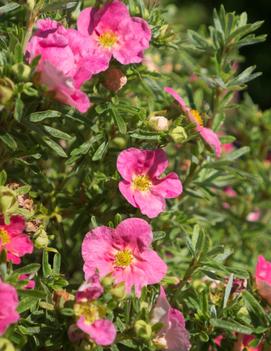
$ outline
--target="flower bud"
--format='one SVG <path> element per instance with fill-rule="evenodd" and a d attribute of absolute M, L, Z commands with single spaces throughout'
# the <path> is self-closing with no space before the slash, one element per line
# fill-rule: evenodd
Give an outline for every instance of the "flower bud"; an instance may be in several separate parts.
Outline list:
<path fill-rule="evenodd" d="M 109 274 L 105 276 L 101 281 L 102 286 L 106 288 L 111 287 L 113 284 L 114 283 L 114 279 L 111 274 Z"/>
<path fill-rule="evenodd" d="M 169 127 L 169 121 L 166 117 L 162 116 L 151 116 L 149 119 L 149 123 L 152 129 L 153 129 L 159 132 L 166 131 L 168 131 Z"/>
<path fill-rule="evenodd" d="M 17 208 L 17 201 L 15 193 L 10 189 L 4 186 L 0 186 L 0 212 L 2 213 L 11 212 Z"/>
<path fill-rule="evenodd" d="M 13 94 L 14 86 L 13 82 L 8 78 L 5 77 L 0 79 L 0 105 L 4 105 L 8 103 L 11 98 Z"/>
<path fill-rule="evenodd" d="M 31 71 L 31 68 L 27 65 L 23 63 L 17 63 L 13 65 L 12 68 L 13 73 L 17 75 L 19 79 L 26 81 L 29 79 Z"/>
<path fill-rule="evenodd" d="M 35 233 L 34 239 L 34 243 L 36 248 L 41 249 L 46 248 L 48 246 L 49 242 L 48 236 L 45 230 L 41 228 Z"/>
<path fill-rule="evenodd" d="M 174 128 L 170 133 L 171 138 L 172 138 L 175 143 L 181 143 L 187 140 L 187 136 L 186 132 L 184 128 L 180 126 L 178 126 Z"/>
<path fill-rule="evenodd" d="M 127 140 L 123 137 L 115 137 L 112 141 L 113 146 L 118 148 L 123 149 L 125 148 L 127 144 Z"/>
<path fill-rule="evenodd" d="M 121 283 L 116 285 L 110 289 L 111 294 L 116 298 L 120 300 L 124 299 L 126 297 L 126 293 L 125 284 L 123 283 Z"/>
<path fill-rule="evenodd" d="M 104 74 L 103 84 L 106 88 L 112 92 L 117 92 L 123 88 L 123 86 L 125 86 L 127 82 L 127 78 L 121 70 L 117 68 L 113 67 L 111 68 L 109 68 Z"/>
<path fill-rule="evenodd" d="M 152 329 L 151 325 L 147 324 L 146 322 L 142 320 L 137 320 L 134 327 L 136 335 L 141 338 L 146 340 L 150 340 L 152 335 Z"/>
<path fill-rule="evenodd" d="M 35 0 L 27 0 L 27 4 L 30 11 L 34 11 L 33 10 L 35 6 Z"/>
<path fill-rule="evenodd" d="M 15 349 L 13 345 L 8 339 L 0 337 L 0 350 L 9 351 L 15 351 Z"/>

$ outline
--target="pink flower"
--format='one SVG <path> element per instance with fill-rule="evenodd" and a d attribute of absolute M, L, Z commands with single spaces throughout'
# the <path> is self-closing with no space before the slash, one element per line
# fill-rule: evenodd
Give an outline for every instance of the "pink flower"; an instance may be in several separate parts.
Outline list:
<path fill-rule="evenodd" d="M 235 190 L 231 187 L 226 187 L 224 190 L 224 192 L 228 197 L 233 198 L 237 196 L 237 194 Z"/>
<path fill-rule="evenodd" d="M 0 280 L 0 336 L 4 334 L 7 329 L 10 325 L 15 323 L 19 320 L 20 316 L 16 310 L 17 307 L 19 302 L 16 290 L 14 287 L 8 284 L 4 283 Z"/>
<path fill-rule="evenodd" d="M 31 62 L 36 56 L 41 56 L 37 68 L 39 75 L 40 82 L 47 87 L 48 91 L 55 92 L 55 98 L 60 101 L 76 108 L 81 112 L 86 112 L 90 106 L 88 96 L 80 90 L 81 85 L 86 81 L 90 79 L 92 75 L 101 71 L 105 68 L 106 63 L 104 59 L 94 54 L 88 43 L 80 33 L 72 29 L 66 29 L 59 23 L 50 19 L 44 19 L 37 22 L 37 31 L 28 43 L 26 54 L 28 61 Z"/>
<path fill-rule="evenodd" d="M 76 300 L 79 301 L 89 300 L 90 301 L 98 299 L 98 298 L 103 294 L 104 290 L 100 282 L 98 273 L 93 275 L 94 276 L 89 277 L 88 281 L 82 284 L 78 290 L 76 294 Z"/>
<path fill-rule="evenodd" d="M 123 220 L 115 229 L 104 226 L 98 227 L 87 233 L 83 241 L 82 248 L 82 254 L 84 262 L 84 270 L 86 279 L 88 279 L 98 270 L 101 278 L 111 273 L 114 279 L 116 284 L 124 282 L 127 294 L 131 292 L 132 287 L 135 287 L 136 296 L 140 296 L 142 288 L 147 285 L 159 283 L 164 276 L 167 270 L 167 266 L 159 256 L 150 247 L 153 237 L 151 227 L 144 219 L 135 218 Z"/>
<path fill-rule="evenodd" d="M 261 343 L 255 347 L 251 347 L 250 344 L 255 338 L 254 336 L 250 335 L 242 335 L 240 334 L 234 348 L 235 351 L 245 351 L 243 350 L 250 351 L 262 351 L 263 347 L 263 344 Z"/>
<path fill-rule="evenodd" d="M 160 291 L 160 295 L 153 310 L 152 324 L 162 323 L 163 325 L 162 329 L 158 333 L 153 342 L 164 350 L 173 351 L 186 351 L 190 350 L 189 334 L 185 327 L 185 321 L 182 313 L 176 309 L 172 308 L 168 302 L 166 296 L 164 289 L 161 286 Z"/>
<path fill-rule="evenodd" d="M 7 259 L 15 264 L 20 264 L 22 255 L 29 254 L 33 252 L 33 244 L 28 236 L 29 235 L 24 234 L 25 222 L 23 218 L 19 216 L 12 216 L 10 220 L 10 224 L 5 224 L 4 219 L 0 216 L 0 252 L 4 249 L 7 253 Z"/>
<path fill-rule="evenodd" d="M 140 63 L 143 59 L 144 50 L 148 48 L 151 37 L 151 31 L 146 21 L 137 17 L 131 17 L 127 8 L 120 0 L 113 0 L 100 9 L 92 8 L 85 8 L 78 17 L 77 26 L 80 33 L 88 37 L 88 39 L 96 54 L 100 55 L 106 59 L 108 67 L 111 58 L 113 57 L 122 64 Z"/>
<path fill-rule="evenodd" d="M 165 91 L 168 93 L 180 104 L 182 110 L 187 116 L 192 123 L 194 123 L 198 132 L 205 141 L 215 152 L 217 157 L 221 157 L 222 148 L 221 143 L 218 136 L 215 132 L 208 128 L 203 127 L 203 122 L 201 117 L 198 111 L 190 109 L 185 103 L 183 99 L 178 95 L 176 91 L 171 88 L 167 87 L 166 86 Z"/>
<path fill-rule="evenodd" d="M 259 293 L 263 298 L 267 300 L 270 305 L 271 303 L 271 262 L 267 261 L 263 256 L 259 256 L 258 259 L 256 267 L 256 285 Z"/>
<path fill-rule="evenodd" d="M 251 222 L 255 222 L 259 221 L 259 220 L 261 216 L 261 214 L 260 210 L 256 210 L 252 212 L 251 212 L 248 214 L 246 220 L 247 218 L 247 221 Z"/>
<path fill-rule="evenodd" d="M 35 281 L 30 279 L 30 275 L 28 274 L 23 274 L 19 276 L 19 280 L 28 280 L 28 281 L 24 287 L 23 289 L 34 289 L 35 287 Z"/>
<path fill-rule="evenodd" d="M 224 338 L 224 336 L 222 335 L 220 335 L 216 337 L 214 341 L 214 342 L 217 346 L 221 346 L 222 341 Z"/>
<path fill-rule="evenodd" d="M 119 184 L 119 189 L 122 194 L 131 205 L 140 209 L 141 212 L 150 218 L 154 218 L 164 211 L 166 206 L 165 199 L 168 198 L 177 198 L 182 192 L 182 185 L 177 174 L 172 172 L 163 178 L 159 178 L 168 166 L 168 162 L 166 154 L 163 150 L 159 149 L 155 150 L 142 150 L 134 148 L 130 148 L 120 153 L 117 160 L 117 168 L 123 179 Z"/>
<path fill-rule="evenodd" d="M 76 325 L 79 329 L 88 335 L 96 344 L 104 346 L 112 344 L 116 337 L 116 329 L 114 325 L 110 320 L 104 319 L 106 312 L 106 307 L 100 304 L 97 300 L 103 293 L 103 289 L 99 281 L 99 276 L 95 273 L 89 277 L 88 281 L 81 286 L 76 294 L 76 302 L 74 306 L 75 314 L 78 318 Z M 71 340 L 75 342 L 82 338 L 82 334 L 78 333 L 73 326 L 69 331 L 68 334 Z"/>

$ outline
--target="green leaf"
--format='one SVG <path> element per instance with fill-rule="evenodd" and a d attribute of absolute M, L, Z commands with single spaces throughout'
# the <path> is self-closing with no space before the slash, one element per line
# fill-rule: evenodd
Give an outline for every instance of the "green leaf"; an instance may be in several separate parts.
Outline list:
<path fill-rule="evenodd" d="M 53 270 L 55 274 L 59 274 L 60 273 L 61 263 L 61 255 L 58 253 L 57 252 L 54 256 L 53 263 Z"/>
<path fill-rule="evenodd" d="M 31 122 L 39 122 L 45 120 L 43 119 L 52 118 L 57 118 L 61 117 L 62 113 L 58 111 L 48 110 L 46 111 L 44 111 L 31 113 L 29 118 Z"/>
<path fill-rule="evenodd" d="M 41 265 L 37 263 L 33 263 L 17 269 L 12 273 L 17 275 L 25 274 L 29 274 L 38 272 L 41 266 Z"/>
<path fill-rule="evenodd" d="M 211 319 L 210 321 L 211 325 L 219 329 L 226 330 L 233 332 L 250 335 L 253 334 L 254 330 L 254 328 L 243 325 L 235 321 L 228 321 L 220 319 Z"/>
<path fill-rule="evenodd" d="M 56 138 L 65 140 L 69 141 L 73 139 L 73 137 L 68 134 L 57 129 L 46 125 L 44 127 L 45 131 L 51 135 L 52 136 Z"/>
<path fill-rule="evenodd" d="M 106 141 L 104 141 L 98 148 L 94 154 L 92 158 L 93 161 L 97 161 L 102 159 L 106 152 L 108 147 L 108 142 Z"/>
<path fill-rule="evenodd" d="M 5 5 L 0 7 L 0 16 L 8 13 L 15 10 L 16 9 L 20 7 L 20 5 L 15 2 L 11 2 Z"/>
<path fill-rule="evenodd" d="M 23 102 L 19 96 L 16 100 L 15 106 L 14 117 L 16 121 L 20 122 L 22 118 L 23 114 L 24 105 Z"/>
<path fill-rule="evenodd" d="M 243 147 L 232 152 L 228 154 L 227 154 L 225 158 L 230 161 L 236 160 L 237 159 L 244 155 L 250 151 L 250 148 L 248 146 L 244 146 L 246 147 Z"/>
<path fill-rule="evenodd" d="M 62 157 L 67 157 L 67 155 L 63 149 L 62 150 L 61 146 L 51 139 L 49 137 L 45 136 L 42 138 L 45 143 L 54 151 L 55 151 L 56 154 Z"/>
<path fill-rule="evenodd" d="M 6 185 L 5 184 L 7 180 L 7 175 L 5 171 L 6 170 L 2 170 L 1 172 L 0 170 L 0 186 Z"/>
<path fill-rule="evenodd" d="M 20 296 L 25 296 L 34 298 L 38 299 L 42 298 L 46 298 L 47 295 L 45 291 L 38 290 L 34 289 L 17 289 L 18 292 Z"/>
<path fill-rule="evenodd" d="M 15 140 L 11 134 L 7 133 L 0 135 L 0 139 L 13 151 L 15 151 L 17 148 L 17 144 Z"/>
<path fill-rule="evenodd" d="M 37 304 L 37 299 L 28 296 L 21 299 L 18 307 L 17 310 L 20 313 L 22 313 L 28 310 Z"/>
<path fill-rule="evenodd" d="M 234 275 L 232 274 L 231 274 L 229 279 L 225 290 L 223 304 L 223 308 L 226 308 L 227 304 L 232 288 Z"/>
<path fill-rule="evenodd" d="M 258 323 L 259 324 L 264 325 L 269 324 L 267 316 L 263 308 L 253 295 L 248 291 L 246 290 L 245 289 L 242 293 L 243 298 L 245 302 L 246 306 L 248 310 L 251 314 L 253 319 L 257 321 Z"/>

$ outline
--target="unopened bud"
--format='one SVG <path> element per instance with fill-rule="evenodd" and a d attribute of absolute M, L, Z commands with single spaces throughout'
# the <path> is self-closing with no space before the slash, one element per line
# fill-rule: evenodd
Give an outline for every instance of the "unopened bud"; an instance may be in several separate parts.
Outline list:
<path fill-rule="evenodd" d="M 7 351 L 15 351 L 15 349 L 13 345 L 8 339 L 0 337 L 0 350 Z"/>
<path fill-rule="evenodd" d="M 126 291 L 125 284 L 123 283 L 119 283 L 121 284 L 118 284 L 111 288 L 110 291 L 113 296 L 120 300 L 124 299 L 126 296 Z"/>
<path fill-rule="evenodd" d="M 15 193 L 10 189 L 4 186 L 0 186 L 0 212 L 2 213 L 11 212 L 17 208 L 17 201 Z"/>
<path fill-rule="evenodd" d="M 180 126 L 178 126 L 174 128 L 170 133 L 171 138 L 172 138 L 175 143 L 181 143 L 187 140 L 187 136 L 186 132 L 184 128 Z"/>
<path fill-rule="evenodd" d="M 34 9 L 35 5 L 35 0 L 27 0 L 27 4 L 30 11 L 32 11 Z"/>
<path fill-rule="evenodd" d="M 113 284 L 114 283 L 114 279 L 112 275 L 110 274 L 108 275 L 106 275 L 101 281 L 102 286 L 106 288 L 111 287 Z"/>
<path fill-rule="evenodd" d="M 19 79 L 26 81 L 28 80 L 30 76 L 31 70 L 30 66 L 27 65 L 23 63 L 17 63 L 13 65 L 12 68 L 13 73 L 17 75 Z"/>
<path fill-rule="evenodd" d="M 113 92 L 116 92 L 120 90 L 125 86 L 127 82 L 127 78 L 121 70 L 117 68 L 113 67 L 111 68 L 110 68 L 104 73 L 104 77 L 103 82 L 104 86 L 109 90 Z"/>
<path fill-rule="evenodd" d="M 169 127 L 169 121 L 166 117 L 162 116 L 151 116 L 149 119 L 149 123 L 152 129 L 153 129 L 160 132 L 164 131 L 168 131 Z"/>
<path fill-rule="evenodd" d="M 136 321 L 134 328 L 137 336 L 141 338 L 146 340 L 150 340 L 152 335 L 152 329 L 151 325 L 142 320 L 137 320 L 139 321 Z"/>
<path fill-rule="evenodd" d="M 41 228 L 35 233 L 34 239 L 34 243 L 36 248 L 41 249 L 46 248 L 48 246 L 49 242 L 48 236 L 45 230 Z"/>
<path fill-rule="evenodd" d="M 0 105 L 4 105 L 8 103 L 11 98 L 12 97 L 14 88 L 14 84 L 10 79 L 5 77 L 0 79 Z"/>
<path fill-rule="evenodd" d="M 115 137 L 112 141 L 113 146 L 115 146 L 121 149 L 124 149 L 125 148 L 127 144 L 127 140 L 125 138 L 121 137 Z"/>

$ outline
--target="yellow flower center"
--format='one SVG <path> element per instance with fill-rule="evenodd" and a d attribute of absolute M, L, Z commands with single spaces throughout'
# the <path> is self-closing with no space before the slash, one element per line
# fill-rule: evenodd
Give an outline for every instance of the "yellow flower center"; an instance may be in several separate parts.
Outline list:
<path fill-rule="evenodd" d="M 134 190 L 143 191 L 141 192 L 149 191 L 152 185 L 152 183 L 150 179 L 147 175 L 138 175 L 133 179 L 132 186 Z"/>
<path fill-rule="evenodd" d="M 131 250 L 127 249 L 125 249 L 116 253 L 114 263 L 116 267 L 119 267 L 124 268 L 128 266 L 132 263 L 133 257 Z"/>
<path fill-rule="evenodd" d="M 3 229 L 0 228 L 0 243 L 1 245 L 5 245 L 9 243 L 10 241 L 10 237 L 7 231 Z"/>
<path fill-rule="evenodd" d="M 203 121 L 201 116 L 197 110 L 191 110 L 190 112 L 197 123 L 201 126 L 203 126 Z"/>
<path fill-rule="evenodd" d="M 116 34 L 114 32 L 110 31 L 107 31 L 100 35 L 98 40 L 101 46 L 103 46 L 105 48 L 112 48 L 117 42 L 118 38 Z"/>
<path fill-rule="evenodd" d="M 106 312 L 105 308 L 102 306 L 97 305 L 88 301 L 87 302 L 83 302 L 77 303 L 74 305 L 74 311 L 76 316 L 79 317 L 84 316 L 86 322 L 90 324 L 99 319 L 101 319 L 105 316 Z"/>

